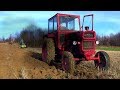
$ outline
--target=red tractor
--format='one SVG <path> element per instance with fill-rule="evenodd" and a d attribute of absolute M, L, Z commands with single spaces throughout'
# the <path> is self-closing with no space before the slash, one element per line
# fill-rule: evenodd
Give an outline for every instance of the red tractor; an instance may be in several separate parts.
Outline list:
<path fill-rule="evenodd" d="M 73 73 L 75 70 L 75 66 L 81 62 L 79 61 L 87 61 L 94 60 L 95 67 L 98 67 L 102 69 L 108 69 L 110 66 L 110 59 L 107 53 L 103 51 L 98 51 L 97 54 L 95 50 L 96 48 L 96 33 L 93 28 L 93 14 L 89 15 L 85 15 L 83 18 L 83 23 L 81 27 L 80 24 L 80 16 L 76 15 L 62 14 L 58 13 L 52 17 L 48 20 L 48 34 L 44 36 L 44 40 L 42 48 L 42 60 L 50 65 L 50 64 L 52 61 L 60 64 L 63 70 L 64 70 L 69 73 Z M 84 23 L 84 21 L 85 17 L 92 17 L 91 21 L 92 21 L 91 25 L 91 29 L 89 29 L 89 26 L 85 26 Z"/>

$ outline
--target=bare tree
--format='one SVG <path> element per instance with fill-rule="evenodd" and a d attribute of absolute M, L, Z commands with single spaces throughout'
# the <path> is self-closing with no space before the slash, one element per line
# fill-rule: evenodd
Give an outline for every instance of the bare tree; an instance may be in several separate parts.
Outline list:
<path fill-rule="evenodd" d="M 21 31 L 19 35 L 16 35 L 17 37 L 16 37 L 17 39 L 16 40 L 20 41 L 22 39 L 23 39 L 25 44 L 28 46 L 30 46 L 30 47 L 40 47 L 42 45 L 43 37 L 44 34 L 48 33 L 46 32 L 47 30 L 40 28 L 33 24 L 32 24 L 29 25 Z M 19 40 L 18 39 L 19 39 Z"/>

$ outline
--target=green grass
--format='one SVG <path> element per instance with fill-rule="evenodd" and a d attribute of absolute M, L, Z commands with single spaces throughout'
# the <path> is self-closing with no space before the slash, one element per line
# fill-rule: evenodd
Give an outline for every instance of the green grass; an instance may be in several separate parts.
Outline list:
<path fill-rule="evenodd" d="M 98 47 L 95 49 L 100 50 L 113 51 L 120 51 L 120 47 L 116 46 L 96 46 Z"/>

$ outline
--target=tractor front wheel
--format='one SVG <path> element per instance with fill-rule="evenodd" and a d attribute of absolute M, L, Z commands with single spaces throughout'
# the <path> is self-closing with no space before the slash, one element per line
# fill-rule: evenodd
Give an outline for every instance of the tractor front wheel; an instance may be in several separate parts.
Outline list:
<path fill-rule="evenodd" d="M 64 51 L 62 57 L 62 67 L 65 72 L 73 74 L 75 71 L 75 63 L 74 58 L 72 53 L 67 51 Z"/>
<path fill-rule="evenodd" d="M 103 70 L 108 70 L 110 66 L 110 58 L 108 54 L 104 51 L 100 51 L 98 52 L 97 52 L 95 56 L 97 57 L 99 54 L 100 60 L 100 62 L 97 61 L 99 60 L 95 60 L 94 62 L 96 67 L 98 67 Z"/>
<path fill-rule="evenodd" d="M 50 65 L 51 61 L 55 59 L 55 48 L 53 39 L 49 38 L 45 38 L 43 43 L 42 50 L 42 60 Z"/>

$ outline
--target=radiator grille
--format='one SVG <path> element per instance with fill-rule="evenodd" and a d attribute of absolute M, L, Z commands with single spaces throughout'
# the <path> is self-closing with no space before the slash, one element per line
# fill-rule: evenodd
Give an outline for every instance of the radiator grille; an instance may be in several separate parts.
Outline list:
<path fill-rule="evenodd" d="M 92 33 L 85 33 L 84 36 L 84 38 L 94 38 L 94 34 Z"/>
<path fill-rule="evenodd" d="M 89 49 L 93 49 L 94 47 L 94 41 L 84 41 L 83 44 L 83 49 L 86 49 L 84 50 Z"/>

